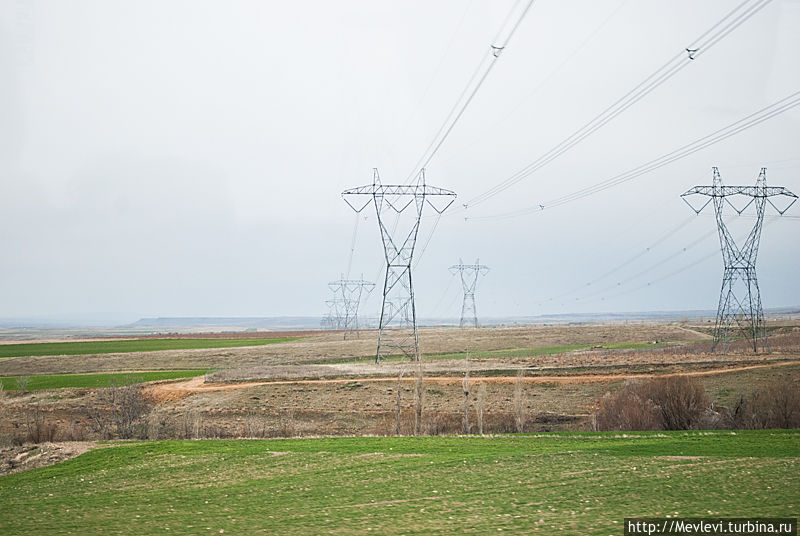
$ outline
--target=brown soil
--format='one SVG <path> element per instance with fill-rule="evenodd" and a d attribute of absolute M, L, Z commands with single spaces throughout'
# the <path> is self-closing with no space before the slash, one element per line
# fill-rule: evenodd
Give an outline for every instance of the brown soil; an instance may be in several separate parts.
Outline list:
<path fill-rule="evenodd" d="M 110 355 L 19 358 L 0 361 L 0 375 L 11 375 L 203 368 L 217 368 L 220 372 L 186 381 L 162 381 L 146 387 L 154 402 L 139 434 L 152 439 L 206 437 L 281 437 L 290 436 L 395 434 L 399 406 L 402 434 L 414 433 L 415 365 L 407 361 L 388 361 L 374 365 L 375 332 L 364 332 L 360 340 L 342 340 L 341 334 L 321 333 L 296 341 L 251 348 L 182 350 Z M 698 377 L 716 407 L 732 407 L 741 396 L 778 379 L 800 382 L 800 330 L 770 338 L 773 353 L 755 355 L 739 348 L 735 353 L 708 353 L 709 342 L 626 350 L 596 349 L 537 356 L 476 358 L 473 352 L 567 345 L 607 346 L 615 342 L 696 341 L 704 338 L 689 325 L 633 325 L 537 327 L 466 330 L 441 328 L 420 330 L 423 355 L 471 351 L 471 360 L 424 358 L 424 433 L 462 433 L 463 407 L 467 401 L 471 431 L 476 432 L 479 407 L 485 410 L 485 433 L 514 432 L 516 370 L 524 370 L 523 401 L 527 432 L 591 429 L 591 416 L 601 398 L 630 379 L 662 374 L 686 373 Z M 23 394 L 16 391 L 0 393 L 0 445 L 18 443 L 27 437 L 26 424 L 39 413 L 57 429 L 56 439 L 94 439 L 97 435 L 90 413 L 104 404 L 99 389 L 61 389 Z M 468 397 L 461 384 L 468 366 L 471 375 Z M 396 380 L 403 370 L 403 381 Z"/>
<path fill-rule="evenodd" d="M 341 385 L 351 383 L 397 382 L 397 377 L 373 377 L 277 380 L 256 382 L 206 383 L 202 375 L 183 382 L 153 384 L 147 392 L 154 401 L 161 402 L 178 399 L 196 393 L 248 389 L 256 386 L 269 385 L 305 385 L 326 384 Z M 620 373 L 618 374 L 589 374 L 546 376 L 523 376 L 522 381 L 527 384 L 569 385 L 591 383 L 606 383 L 632 379 L 641 379 L 650 378 L 656 375 L 638 373 L 630 374 Z M 681 375 L 696 376 L 704 376 L 766 368 L 796 365 L 800 365 L 800 361 L 783 361 L 773 363 L 680 372 Z M 514 384 L 517 380 L 517 376 L 474 376 L 469 380 L 474 384 Z M 436 376 L 424 378 L 425 384 L 444 385 L 462 385 L 464 376 Z M 406 383 L 412 383 L 417 380 L 412 376 L 406 376 L 401 380 Z M 661 374 L 668 377 L 676 374 Z"/>
<path fill-rule="evenodd" d="M 123 370 L 200 369 L 228 369 L 277 365 L 317 363 L 334 360 L 373 359 L 376 345 L 377 333 L 373 331 L 361 332 L 361 338 L 344 340 L 341 333 L 323 332 L 294 341 L 254 347 L 214 349 L 174 350 L 97 355 L 20 357 L 0 360 L 0 375 L 22 375 L 88 372 L 107 372 Z M 697 335 L 672 324 L 635 324 L 600 326 L 545 326 L 464 330 L 452 328 L 432 328 L 419 330 L 421 352 L 431 354 L 470 351 L 474 352 L 545 346 L 574 345 L 596 345 L 636 341 L 664 341 L 683 342 L 699 339 Z"/>
<path fill-rule="evenodd" d="M 0 448 L 0 476 L 51 465 L 76 457 L 88 451 L 97 445 L 93 442 L 63 442 L 61 443 L 43 443 L 35 445 L 26 445 Z"/>

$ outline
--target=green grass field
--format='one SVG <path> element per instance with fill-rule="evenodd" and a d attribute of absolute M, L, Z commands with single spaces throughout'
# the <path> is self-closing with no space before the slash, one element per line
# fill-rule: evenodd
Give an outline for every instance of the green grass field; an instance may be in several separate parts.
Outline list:
<path fill-rule="evenodd" d="M 190 441 L 114 443 L 62 464 L 0 478 L 0 534 L 285 534 L 289 535 L 370 534 L 622 534 L 623 517 L 648 516 L 797 516 L 800 506 L 800 431 L 748 431 L 742 432 L 596 433 L 536 436 L 306 439 L 294 440 Z"/>
<path fill-rule="evenodd" d="M 33 356 L 102 354 L 117 353 L 143 352 L 165 350 L 221 348 L 229 348 L 251 346 L 260 346 L 298 340 L 296 337 L 277 338 L 185 339 L 142 339 L 74 342 L 0 344 L 0 359 L 12 357 Z"/>
<path fill-rule="evenodd" d="M 40 375 L 30 376 L 27 390 L 33 391 L 38 390 L 66 388 L 101 388 L 113 385 L 120 385 L 162 380 L 188 378 L 202 375 L 211 371 L 203 369 L 204 370 L 175 370 L 126 373 L 69 374 L 51 375 Z M 18 390 L 18 377 L 13 376 L 9 377 L 0 377 L 0 382 L 5 390 Z"/>

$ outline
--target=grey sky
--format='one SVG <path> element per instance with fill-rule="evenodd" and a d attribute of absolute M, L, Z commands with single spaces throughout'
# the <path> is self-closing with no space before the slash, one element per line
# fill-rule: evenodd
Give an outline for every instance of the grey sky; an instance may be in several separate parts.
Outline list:
<path fill-rule="evenodd" d="M 375 166 L 386 183 L 404 182 L 501 26 L 514 1 L 362 2 L 152 2 L 0 0 L 0 249 L 0 318 L 115 312 L 114 318 L 182 315 L 255 316 L 324 314 L 328 282 L 346 270 L 355 217 L 339 196 L 343 189 L 369 183 Z M 442 218 L 414 274 L 420 317 L 458 315 L 458 284 L 446 269 L 460 258 L 492 266 L 477 291 L 478 315 L 715 308 L 721 279 L 721 259 L 715 234 L 636 279 L 589 300 L 586 290 L 548 301 L 607 272 L 692 216 L 678 196 L 693 185 L 708 183 L 715 164 L 728 184 L 753 184 L 761 166 L 767 167 L 768 183 L 800 191 L 800 109 L 794 109 L 698 153 L 621 186 L 564 206 L 512 219 L 477 219 L 543 202 L 623 172 L 737 120 L 800 89 L 800 1 L 774 0 L 719 44 L 585 141 L 535 174 L 487 202 Z M 487 80 L 426 171 L 428 183 L 457 191 L 460 204 L 515 173 L 588 121 L 690 43 L 736 5 L 729 1 L 536 1 Z M 758 265 L 765 307 L 800 304 L 798 219 L 784 219 L 766 224 Z M 646 270 L 714 229 L 714 218 L 699 215 L 639 259 L 591 287 L 600 290 Z M 376 281 L 382 255 L 374 213 L 359 223 L 351 274 Z M 693 268 L 634 291 L 713 252 L 717 253 Z M 363 307 L 366 314 L 376 313 L 378 290 Z M 420 236 L 426 239 L 435 219 L 426 219 Z"/>

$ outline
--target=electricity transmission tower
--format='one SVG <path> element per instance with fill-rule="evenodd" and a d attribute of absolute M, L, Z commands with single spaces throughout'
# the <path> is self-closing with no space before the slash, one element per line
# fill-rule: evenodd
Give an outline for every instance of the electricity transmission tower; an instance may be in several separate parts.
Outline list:
<path fill-rule="evenodd" d="M 451 266 L 450 270 L 452 274 L 459 273 L 461 279 L 464 295 L 463 299 L 460 323 L 460 327 L 465 327 L 468 323 L 477 329 L 478 323 L 475 302 L 475 291 L 479 276 L 488 273 L 489 267 L 484 265 L 480 265 L 478 260 L 472 265 L 465 265 L 461 259 L 459 259 L 459 264 Z"/>
<path fill-rule="evenodd" d="M 339 329 L 340 319 L 337 310 L 337 306 L 334 300 L 326 300 L 326 304 L 329 309 L 328 313 L 324 316 L 320 322 L 322 329 L 327 330 L 335 330 Z"/>
<path fill-rule="evenodd" d="M 733 327 L 739 330 L 751 341 L 754 352 L 759 352 L 759 347 L 769 351 L 760 294 L 756 274 L 756 263 L 765 209 L 768 203 L 782 216 L 798 197 L 784 187 L 767 187 L 766 182 L 766 168 L 762 168 L 755 186 L 724 186 L 717 167 L 713 167 L 713 184 L 709 186 L 696 186 L 680 196 L 698 214 L 713 201 L 724 265 L 724 273 L 713 337 L 712 350 L 722 341 L 723 351 L 727 351 L 729 331 Z M 743 244 L 736 244 L 723 218 L 723 208 L 727 205 L 740 216 L 751 206 L 755 211 L 755 222 Z M 699 208 L 689 202 L 690 195 L 709 197 Z M 781 210 L 775 203 L 777 196 L 781 196 L 789 203 Z"/>
<path fill-rule="evenodd" d="M 334 299 L 329 301 L 328 304 L 331 308 L 332 314 L 336 319 L 337 329 L 344 329 L 344 338 L 345 340 L 354 335 L 357 339 L 359 327 L 358 320 L 358 309 L 363 295 L 371 293 L 375 286 L 372 282 L 366 281 L 363 278 L 358 280 L 346 279 L 343 274 L 340 279 L 329 283 L 329 287 L 334 294 Z"/>
<path fill-rule="evenodd" d="M 425 184 L 424 168 L 419 174 L 415 185 L 385 185 L 380 182 L 378 170 L 373 169 L 373 184 L 346 190 L 342 193 L 343 200 L 358 214 L 372 202 L 375 207 L 387 267 L 385 277 L 376 356 L 376 362 L 393 353 L 399 353 L 416 360 L 420 359 L 419 351 L 413 289 L 411 273 L 412 259 L 424 206 L 428 204 L 436 213 L 441 214 L 455 201 L 456 193 Z M 391 215 L 397 216 L 393 224 L 387 221 Z M 404 212 L 407 216 L 402 227 L 400 224 Z M 412 207 L 414 212 L 406 210 Z"/>

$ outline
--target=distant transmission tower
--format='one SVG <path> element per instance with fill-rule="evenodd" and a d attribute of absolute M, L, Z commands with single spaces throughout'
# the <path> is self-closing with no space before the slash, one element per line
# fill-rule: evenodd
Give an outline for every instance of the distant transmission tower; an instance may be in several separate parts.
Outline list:
<path fill-rule="evenodd" d="M 461 259 L 459 259 L 459 264 L 450 267 L 450 270 L 454 275 L 457 271 L 460 275 L 464 294 L 460 322 L 460 327 L 464 327 L 468 324 L 477 329 L 478 323 L 475 302 L 475 291 L 479 275 L 484 275 L 489 272 L 489 267 L 484 265 L 480 265 L 478 260 L 472 265 L 465 265 Z"/>
<path fill-rule="evenodd" d="M 712 351 L 719 343 L 723 342 L 723 351 L 727 351 L 730 329 L 735 326 L 751 341 L 754 352 L 758 352 L 759 348 L 769 351 L 760 294 L 756 274 L 756 263 L 765 208 L 768 203 L 782 216 L 798 197 L 784 187 L 767 187 L 766 182 L 766 168 L 762 168 L 755 186 L 724 186 L 717 167 L 713 167 L 713 186 L 696 186 L 680 196 L 698 214 L 713 201 L 724 264 L 724 274 L 713 337 Z M 723 218 L 723 209 L 727 203 L 739 215 L 753 205 L 756 221 L 742 246 L 736 244 Z M 693 194 L 709 197 L 698 209 L 688 201 Z M 777 196 L 784 196 L 791 201 L 781 210 L 772 200 Z"/>
<path fill-rule="evenodd" d="M 326 300 L 325 303 L 328 308 L 328 313 L 321 319 L 321 328 L 328 330 L 338 330 L 342 329 L 343 316 L 342 311 L 342 299 L 334 295 L 333 299 Z"/>
<path fill-rule="evenodd" d="M 358 320 L 358 309 L 364 293 L 369 294 L 375 287 L 374 283 L 364 280 L 362 274 L 362 279 L 355 280 L 347 279 L 342 274 L 341 279 L 329 283 L 329 288 L 333 291 L 335 298 L 329 303 L 337 318 L 338 329 L 344 330 L 344 339 L 348 339 L 354 335 L 357 339 L 359 327 Z"/>
<path fill-rule="evenodd" d="M 440 214 L 454 202 L 456 195 L 453 191 L 425 185 L 424 168 L 420 173 L 415 185 L 381 185 L 378 170 L 373 169 L 373 184 L 347 190 L 342 193 L 344 200 L 355 212 L 360 212 L 372 202 L 375 207 L 387 265 L 383 293 L 376 361 L 395 352 L 419 361 L 419 351 L 413 289 L 411 274 L 412 259 L 424 206 L 428 205 L 435 211 Z M 409 228 L 398 230 L 402 212 L 412 206 L 415 210 Z M 394 224 L 386 221 L 389 214 L 397 215 Z"/>

